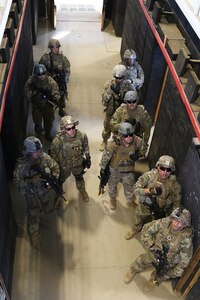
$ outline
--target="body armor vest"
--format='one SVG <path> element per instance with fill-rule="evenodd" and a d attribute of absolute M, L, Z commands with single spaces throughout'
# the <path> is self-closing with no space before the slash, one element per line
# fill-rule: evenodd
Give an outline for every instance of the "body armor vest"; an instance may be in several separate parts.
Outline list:
<path fill-rule="evenodd" d="M 133 172 L 135 164 L 133 160 L 130 159 L 129 155 L 136 152 L 135 146 L 136 145 L 132 144 L 128 147 L 123 146 L 125 145 L 120 145 L 117 150 L 114 154 L 111 160 L 110 166 L 120 172 Z"/>

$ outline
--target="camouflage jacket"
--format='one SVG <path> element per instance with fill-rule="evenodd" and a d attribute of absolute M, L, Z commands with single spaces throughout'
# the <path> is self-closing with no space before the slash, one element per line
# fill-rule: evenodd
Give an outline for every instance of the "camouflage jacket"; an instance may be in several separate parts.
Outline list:
<path fill-rule="evenodd" d="M 40 107 L 44 106 L 48 101 L 49 99 L 51 102 L 51 98 L 55 99 L 56 102 L 59 102 L 60 97 L 59 90 L 57 83 L 54 81 L 52 77 L 48 76 L 46 76 L 44 80 L 37 79 L 35 76 L 31 76 L 26 83 L 24 92 L 26 96 L 30 99 L 31 99 L 33 105 Z"/>
<path fill-rule="evenodd" d="M 84 155 L 89 155 L 90 151 L 89 150 L 89 145 L 87 135 L 78 130 L 76 136 L 72 138 L 72 137 L 67 136 L 64 131 L 59 132 L 56 136 L 52 142 L 51 151 L 51 156 L 56 160 L 59 165 L 63 170 L 71 168 L 78 167 L 82 165 L 84 159 Z"/>
<path fill-rule="evenodd" d="M 121 123 L 129 119 L 135 119 L 137 123 L 138 122 L 140 123 L 140 127 L 139 132 L 135 133 L 142 137 L 145 142 L 146 143 L 147 143 L 150 135 L 151 125 L 152 127 L 152 122 L 150 117 L 148 113 L 145 109 L 143 105 L 138 105 L 136 109 L 134 110 L 130 110 L 126 104 L 121 104 L 121 106 L 117 109 L 112 117 L 110 124 L 111 130 L 113 134 L 118 135 L 118 130 Z"/>
<path fill-rule="evenodd" d="M 140 137 L 134 136 L 134 140 L 133 141 L 129 146 L 130 147 L 125 147 L 124 144 L 119 141 L 119 143 L 114 142 L 116 141 L 109 142 L 106 149 L 104 150 L 100 164 L 101 169 L 105 169 L 108 164 L 109 163 L 111 167 L 119 171 L 120 172 L 132 172 L 134 171 L 135 161 L 131 160 L 130 155 L 134 153 L 137 153 L 139 157 L 145 156 L 144 155 L 147 149 L 146 145 Z"/>
<path fill-rule="evenodd" d="M 39 63 L 45 65 L 46 69 L 47 69 L 48 75 L 54 77 L 55 73 L 64 71 L 65 81 L 67 84 L 69 81 L 70 73 L 71 71 L 70 66 L 71 68 L 70 63 L 67 57 L 61 52 L 58 54 L 46 53 L 40 58 Z"/>
<path fill-rule="evenodd" d="M 34 186 L 34 190 L 36 190 L 40 193 L 42 193 L 46 191 L 46 189 L 43 183 L 45 182 L 42 179 L 37 181 L 35 181 L 34 177 L 39 174 L 34 170 L 32 169 L 33 165 L 31 162 L 30 158 L 26 156 L 23 156 L 17 160 L 15 169 L 14 174 L 14 182 L 16 185 L 20 193 L 28 197 L 30 191 Z M 47 154 L 43 152 L 39 159 L 37 163 L 42 169 L 43 170 L 50 175 L 54 176 L 57 178 L 59 177 L 60 171 L 59 167 L 56 161 L 53 159 Z"/>
<path fill-rule="evenodd" d="M 156 197 L 156 200 L 160 208 L 166 209 L 166 213 L 170 214 L 172 210 L 176 208 L 180 205 L 181 193 L 181 189 L 180 184 L 179 184 L 175 175 L 171 175 L 167 178 L 163 180 L 158 182 L 158 172 L 156 168 L 155 168 L 150 171 L 146 172 L 142 175 L 139 178 L 135 184 L 134 188 L 134 192 L 136 196 L 138 196 L 140 202 L 142 203 L 145 199 L 146 195 L 145 194 L 144 189 L 149 188 L 156 186 L 157 182 L 162 187 L 162 191 L 161 195 Z"/>
<path fill-rule="evenodd" d="M 120 106 L 123 101 L 125 93 L 130 90 L 135 90 L 134 86 L 128 80 L 124 80 L 120 83 L 117 85 L 116 84 L 115 78 L 111 80 L 108 80 L 104 85 L 104 90 L 102 94 L 102 102 L 105 107 L 105 111 L 107 114 L 112 116 L 117 108 Z M 119 89 L 119 93 L 115 93 L 111 88 L 112 84 L 115 88 L 117 86 L 117 88 Z"/>
<path fill-rule="evenodd" d="M 126 67 L 126 79 L 130 80 L 132 84 L 133 84 L 135 89 L 140 89 L 142 86 L 144 82 L 144 73 L 142 68 L 139 64 L 138 62 L 135 62 L 133 66 L 129 66 L 124 62 L 119 63 L 123 65 Z"/>
<path fill-rule="evenodd" d="M 145 247 L 150 248 L 155 250 L 152 251 L 162 250 L 162 245 L 165 245 L 168 249 L 167 259 L 169 265 L 171 269 L 170 274 L 174 277 L 180 277 L 187 266 L 192 256 L 193 250 L 192 240 L 193 238 L 193 231 L 192 227 L 186 227 L 181 230 L 173 231 L 171 227 L 171 217 L 167 217 L 165 218 L 153 221 L 144 225 L 141 234 L 141 241 Z"/>

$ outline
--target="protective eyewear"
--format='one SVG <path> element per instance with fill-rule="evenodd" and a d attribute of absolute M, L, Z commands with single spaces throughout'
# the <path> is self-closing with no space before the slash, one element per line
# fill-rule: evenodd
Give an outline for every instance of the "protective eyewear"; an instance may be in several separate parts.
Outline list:
<path fill-rule="evenodd" d="M 121 80 L 125 77 L 119 77 L 115 76 L 115 79 L 120 80 Z"/>
<path fill-rule="evenodd" d="M 165 167 L 161 166 L 160 165 L 160 170 L 168 172 L 172 172 L 172 169 L 170 168 Z"/>
<path fill-rule="evenodd" d="M 38 75 L 39 77 L 46 74 L 45 73 L 45 72 L 41 73 L 37 73 L 37 77 Z"/>
<path fill-rule="evenodd" d="M 67 131 L 74 130 L 75 128 L 75 124 L 74 126 L 67 128 L 64 129 Z"/>
<path fill-rule="evenodd" d="M 134 104 L 139 100 L 127 100 L 126 102 L 129 104 Z"/>
<path fill-rule="evenodd" d="M 122 136 L 125 138 L 130 137 L 133 137 L 134 133 L 130 133 Z"/>

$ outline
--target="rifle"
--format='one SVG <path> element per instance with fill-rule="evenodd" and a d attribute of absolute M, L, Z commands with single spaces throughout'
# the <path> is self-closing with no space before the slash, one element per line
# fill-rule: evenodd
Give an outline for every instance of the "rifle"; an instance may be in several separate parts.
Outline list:
<path fill-rule="evenodd" d="M 58 84 L 59 90 L 64 92 L 64 94 L 67 94 L 67 87 L 65 79 L 65 72 L 63 70 L 59 71 L 58 69 L 52 69 L 50 72 L 50 73 L 52 77 L 56 82 Z"/>
<path fill-rule="evenodd" d="M 51 186 L 51 188 L 55 191 L 58 196 L 62 197 L 66 204 L 67 205 L 69 204 L 69 200 L 64 197 L 65 192 L 63 190 L 62 186 L 59 181 L 55 176 L 52 176 L 50 175 L 37 164 L 38 165 L 33 165 L 32 168 L 35 171 L 42 176 L 40 177 L 46 181 L 46 186 Z"/>
<path fill-rule="evenodd" d="M 104 171 L 102 175 L 102 173 L 100 170 L 100 176 L 97 177 L 100 179 L 99 187 L 99 191 L 98 196 L 102 194 L 104 194 L 105 190 L 104 189 L 107 184 L 108 180 L 110 176 L 110 171 L 109 162 L 106 166 Z"/>
<path fill-rule="evenodd" d="M 40 96 L 42 99 L 47 101 L 48 102 L 55 108 L 59 107 L 59 104 L 55 98 L 51 93 L 49 90 L 43 88 L 39 88 L 35 86 L 33 87 L 38 91 Z"/>
<path fill-rule="evenodd" d="M 156 200 L 156 196 L 154 195 L 149 195 L 146 197 L 148 197 L 150 201 L 148 202 L 150 203 L 148 203 L 144 201 L 144 202 L 142 203 L 150 209 L 150 213 L 153 219 L 155 220 L 166 217 L 166 213 L 165 213 L 164 209 L 160 208 Z"/>
<path fill-rule="evenodd" d="M 169 249 L 166 245 L 163 244 L 162 246 L 162 250 L 154 250 L 153 253 L 157 261 L 157 265 L 156 263 L 152 263 L 156 270 L 156 277 L 162 278 L 168 272 L 169 268 L 168 259 L 167 261 L 167 256 Z"/>

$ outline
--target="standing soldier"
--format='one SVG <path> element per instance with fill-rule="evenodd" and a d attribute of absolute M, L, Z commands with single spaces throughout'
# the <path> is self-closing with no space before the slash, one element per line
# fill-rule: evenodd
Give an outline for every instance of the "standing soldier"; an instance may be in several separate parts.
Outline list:
<path fill-rule="evenodd" d="M 52 143 L 51 150 L 51 156 L 56 160 L 60 167 L 61 172 L 60 181 L 62 183 L 72 174 L 75 176 L 76 186 L 84 202 L 89 202 L 89 197 L 85 188 L 85 182 L 83 176 L 84 172 L 84 168 L 90 168 L 91 164 L 91 160 L 88 141 L 87 135 L 75 128 L 80 123 L 74 120 L 71 116 L 63 116 L 60 121 L 60 127 L 61 131 L 57 134 Z"/>
<path fill-rule="evenodd" d="M 113 70 L 113 79 L 108 81 L 104 84 L 104 90 L 102 96 L 102 100 L 103 104 L 105 107 L 105 112 L 104 129 L 102 133 L 102 136 L 103 140 L 100 146 L 99 150 L 102 151 L 104 150 L 107 144 L 107 140 L 110 138 L 111 132 L 110 125 L 110 121 L 116 109 L 120 106 L 123 101 L 125 93 L 130 90 L 134 90 L 134 85 L 130 83 L 130 81 L 125 79 L 126 69 L 126 67 L 122 65 L 116 65 Z"/>
<path fill-rule="evenodd" d="M 115 112 L 111 119 L 110 124 L 111 130 L 114 135 L 117 135 L 118 129 L 121 123 L 124 122 L 128 122 L 136 126 L 136 129 L 135 134 L 138 135 L 143 138 L 144 142 L 147 144 L 149 139 L 151 127 L 152 124 L 151 119 L 148 113 L 145 109 L 143 105 L 138 105 L 139 99 L 139 97 L 137 91 L 129 91 L 125 93 L 124 102 L 126 103 L 121 104 L 121 105 Z"/>
<path fill-rule="evenodd" d="M 44 125 L 45 136 L 48 140 L 52 141 L 51 131 L 54 119 L 54 110 L 60 98 L 58 86 L 54 80 L 49 76 L 46 75 L 46 69 L 44 65 L 40 64 L 36 64 L 34 67 L 33 75 L 29 78 L 25 85 L 25 95 L 31 100 L 32 106 L 32 111 L 33 121 L 35 125 L 35 132 L 40 138 L 42 135 L 43 127 Z"/>
<path fill-rule="evenodd" d="M 49 155 L 42 151 L 42 145 L 40 140 L 34 136 L 30 136 L 24 140 L 23 147 L 23 157 L 19 158 L 17 161 L 14 173 L 14 181 L 20 193 L 25 197 L 26 201 L 27 229 L 30 239 L 31 243 L 34 248 L 39 249 L 40 247 L 40 238 L 39 231 L 40 217 L 45 214 L 49 213 L 51 211 L 56 207 L 57 201 L 57 196 L 55 192 L 44 178 L 42 178 L 40 173 L 38 173 L 37 168 L 40 168 L 51 176 L 58 179 L 60 171 L 59 172 L 59 167 L 55 160 L 50 157 Z"/>
<path fill-rule="evenodd" d="M 49 50 L 50 48 L 50 53 L 46 53 L 40 58 L 39 62 L 40 64 L 44 64 L 46 68 L 49 75 L 57 82 L 59 89 L 60 93 L 59 108 L 59 114 L 61 117 L 65 116 L 64 107 L 65 109 L 65 100 L 66 100 L 68 96 L 67 85 L 69 81 L 70 73 L 70 63 L 68 59 L 60 50 L 61 45 L 58 39 L 50 39 L 48 45 Z"/>
<path fill-rule="evenodd" d="M 125 237 L 128 241 L 130 239 L 141 230 L 145 220 L 151 217 L 155 219 L 161 218 L 170 215 L 172 211 L 180 205 L 181 191 L 180 185 L 177 180 L 176 176 L 171 174 L 175 169 L 175 162 L 172 157 L 167 155 L 162 155 L 156 163 L 156 167 L 140 176 L 136 183 L 134 187 L 134 194 L 136 198 L 137 207 L 135 211 L 131 230 L 126 233 Z"/>
<path fill-rule="evenodd" d="M 174 210 L 170 216 L 145 224 L 141 233 L 141 240 L 143 244 L 147 249 L 146 253 L 140 255 L 130 267 L 130 270 L 124 275 L 124 282 L 128 284 L 133 278 L 137 274 L 152 266 L 156 269 L 151 273 L 151 279 L 145 284 L 144 289 L 145 293 L 151 291 L 155 286 L 168 279 L 181 277 L 184 271 L 188 265 L 192 257 L 193 249 L 192 241 L 193 237 L 193 230 L 191 226 L 191 216 L 189 210 L 179 207 Z"/>
<path fill-rule="evenodd" d="M 126 79 L 130 80 L 130 82 L 134 85 L 134 89 L 140 89 L 142 86 L 144 82 L 144 73 L 142 68 L 137 61 L 137 59 L 136 52 L 132 49 L 126 49 L 123 55 L 123 61 L 120 63 L 123 64 L 126 68 Z"/>
<path fill-rule="evenodd" d="M 135 173 L 134 175 L 135 161 L 140 157 L 144 156 L 145 152 L 147 148 L 145 144 L 140 137 L 134 135 L 134 128 L 131 124 L 127 123 L 121 123 L 118 132 L 121 139 L 110 142 L 107 147 L 104 151 L 102 157 L 100 165 L 101 168 L 100 173 L 100 178 L 104 178 L 107 165 L 109 165 L 110 177 L 108 180 L 108 184 L 110 200 L 110 209 L 115 210 L 116 208 L 117 185 L 121 180 L 124 188 L 124 193 L 128 204 L 132 205 L 134 195 L 133 186 L 135 182 Z"/>

